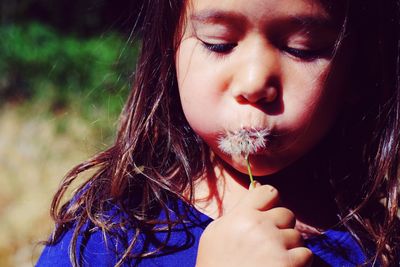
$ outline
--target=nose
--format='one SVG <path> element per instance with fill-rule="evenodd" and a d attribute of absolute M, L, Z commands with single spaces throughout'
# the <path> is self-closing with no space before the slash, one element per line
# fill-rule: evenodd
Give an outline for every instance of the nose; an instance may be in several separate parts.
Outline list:
<path fill-rule="evenodd" d="M 245 51 L 238 61 L 238 69 L 237 67 L 231 84 L 231 95 L 240 103 L 248 103 L 253 104 L 262 101 L 268 103 L 274 102 L 278 95 L 280 76 L 280 68 L 279 51 L 277 51 L 272 47 L 265 44 L 260 44 L 256 45 L 252 45 L 246 52 Z"/>

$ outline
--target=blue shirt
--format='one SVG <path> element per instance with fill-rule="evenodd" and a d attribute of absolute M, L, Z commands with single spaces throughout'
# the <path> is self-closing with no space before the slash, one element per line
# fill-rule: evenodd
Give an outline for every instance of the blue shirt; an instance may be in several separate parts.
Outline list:
<path fill-rule="evenodd" d="M 139 262 L 132 260 L 129 262 L 125 262 L 123 266 L 177 266 L 181 267 L 188 266 L 195 266 L 198 245 L 200 237 L 206 227 L 212 220 L 207 216 L 193 208 L 181 203 L 180 207 L 185 206 L 189 212 L 188 216 L 185 222 L 174 227 L 168 243 L 168 248 L 163 250 L 153 257 L 143 259 Z M 366 258 L 361 248 L 348 232 L 333 230 L 328 230 L 322 235 L 305 240 L 306 246 L 311 249 L 314 254 L 314 262 L 318 266 L 339 266 L 343 267 L 359 265 L 364 262 Z M 127 244 L 124 240 L 114 236 L 108 236 L 104 240 L 101 230 L 93 229 L 88 222 L 85 229 L 91 229 L 90 233 L 79 235 L 77 243 L 77 253 L 79 261 L 82 266 L 114 266 L 118 260 L 120 253 L 125 250 Z M 69 229 L 57 244 L 45 247 L 39 260 L 36 266 L 71 266 L 69 255 L 69 247 L 74 229 Z M 148 240 L 142 234 L 133 252 L 139 252 L 143 250 L 151 250 L 157 247 L 153 242 L 148 243 Z M 156 234 L 156 239 L 163 240 L 168 235 L 164 231 Z M 130 240 L 134 235 L 134 229 L 128 232 L 127 240 Z M 165 218 L 165 214 L 161 213 L 160 218 Z"/>

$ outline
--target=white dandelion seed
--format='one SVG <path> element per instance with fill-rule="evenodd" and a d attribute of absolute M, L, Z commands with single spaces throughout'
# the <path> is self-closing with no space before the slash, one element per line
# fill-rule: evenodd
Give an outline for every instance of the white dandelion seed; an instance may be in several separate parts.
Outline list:
<path fill-rule="evenodd" d="M 248 129 L 242 128 L 235 131 L 228 131 L 222 134 L 218 140 L 219 148 L 220 150 L 229 155 L 242 155 L 246 157 L 251 154 L 253 154 L 262 149 L 266 147 L 267 142 L 267 138 L 270 134 L 270 130 L 264 129 L 259 130 L 257 129 Z"/>

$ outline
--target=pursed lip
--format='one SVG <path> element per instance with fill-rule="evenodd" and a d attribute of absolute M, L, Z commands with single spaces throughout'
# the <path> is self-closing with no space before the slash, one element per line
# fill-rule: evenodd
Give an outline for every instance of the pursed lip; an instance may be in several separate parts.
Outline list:
<path fill-rule="evenodd" d="M 247 128 L 243 127 L 233 131 L 228 130 L 221 132 L 218 138 L 218 146 L 220 150 L 226 154 L 234 156 L 237 155 L 247 156 L 251 154 L 255 154 L 265 149 L 271 138 L 270 139 L 271 134 L 269 129 L 263 128 L 259 128 L 251 127 Z"/>

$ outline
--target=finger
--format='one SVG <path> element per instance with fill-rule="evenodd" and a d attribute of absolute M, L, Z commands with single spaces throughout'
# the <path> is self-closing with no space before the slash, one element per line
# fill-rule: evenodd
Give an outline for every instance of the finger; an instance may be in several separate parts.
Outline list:
<path fill-rule="evenodd" d="M 294 228 L 296 221 L 294 213 L 290 210 L 286 208 L 282 207 L 277 207 L 267 211 L 265 214 L 266 218 L 271 221 L 280 229 Z"/>
<path fill-rule="evenodd" d="M 278 191 L 273 187 L 269 185 L 262 185 L 248 191 L 246 195 L 240 203 L 240 205 L 242 205 L 248 208 L 255 209 L 262 211 L 265 211 L 270 209 L 274 207 L 279 201 Z"/>
<path fill-rule="evenodd" d="M 299 247 L 302 247 L 304 244 L 302 237 L 299 231 L 292 229 L 284 229 L 279 231 L 282 237 L 284 242 L 283 242 L 286 248 L 287 249 L 291 249 Z"/>
<path fill-rule="evenodd" d="M 290 266 L 297 267 L 301 267 L 305 266 L 307 267 L 311 266 L 313 258 L 313 254 L 312 254 L 311 250 L 305 247 L 298 247 L 296 248 L 291 249 L 287 252 L 289 253 L 290 261 L 291 262 Z"/>
<path fill-rule="evenodd" d="M 256 188 L 256 187 L 260 187 L 262 185 L 257 181 L 253 181 L 255 182 L 250 183 L 249 188 L 249 190 L 252 190 Z"/>

